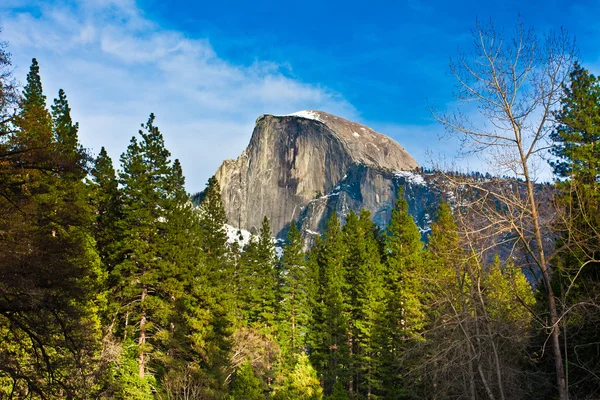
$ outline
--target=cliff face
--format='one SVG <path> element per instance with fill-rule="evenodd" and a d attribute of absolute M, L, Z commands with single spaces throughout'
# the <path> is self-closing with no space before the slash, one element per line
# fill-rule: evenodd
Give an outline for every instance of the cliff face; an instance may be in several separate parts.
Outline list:
<path fill-rule="evenodd" d="M 230 224 L 250 231 L 256 231 L 265 215 L 270 219 L 273 233 L 278 236 L 283 235 L 289 222 L 301 220 L 305 232 L 320 229 L 328 210 L 338 211 L 343 217 L 350 209 L 366 208 L 372 211 L 375 221 L 381 224 L 386 222 L 395 198 L 396 189 L 403 179 L 396 171 L 410 171 L 418 168 L 418 164 L 406 150 L 390 138 L 359 124 L 319 111 L 305 111 L 285 116 L 264 115 L 258 118 L 250 143 L 237 160 L 225 160 L 215 175 L 220 183 L 227 216 Z"/>
<path fill-rule="evenodd" d="M 353 210 L 358 213 L 362 208 L 371 211 L 371 219 L 380 227 L 385 226 L 389 220 L 396 201 L 396 195 L 400 187 L 404 187 L 404 198 L 408 201 L 409 211 L 424 236 L 429 232 L 432 218 L 436 211 L 440 198 L 445 197 L 444 191 L 434 175 L 424 175 L 409 171 L 392 171 L 364 165 L 354 165 L 349 169 L 347 174 L 333 191 L 309 202 L 302 212 L 298 221 L 304 237 L 309 240 L 324 229 L 326 220 L 331 211 L 336 212 L 343 222 L 349 211 Z"/>

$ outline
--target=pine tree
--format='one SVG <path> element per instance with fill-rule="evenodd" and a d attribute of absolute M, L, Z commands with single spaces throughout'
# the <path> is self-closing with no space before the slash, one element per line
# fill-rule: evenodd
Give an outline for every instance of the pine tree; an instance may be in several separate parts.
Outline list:
<path fill-rule="evenodd" d="M 345 300 L 344 291 L 346 287 L 343 265 L 345 250 L 339 220 L 336 214 L 332 212 L 329 217 L 322 237 L 318 239 L 310 253 L 311 263 L 316 279 L 316 292 L 313 301 L 313 319 L 311 323 L 309 337 L 309 356 L 319 375 L 326 395 L 330 395 L 333 391 L 334 386 L 338 381 L 347 383 L 349 378 L 348 372 L 349 362 L 347 306 Z"/>
<path fill-rule="evenodd" d="M 555 173 L 562 178 L 573 177 L 584 183 L 590 184 L 597 183 L 600 167 L 600 150 L 597 144 L 600 139 L 600 83 L 596 77 L 576 62 L 570 75 L 570 84 L 564 88 L 564 92 L 561 102 L 561 109 L 554 113 L 558 123 L 550 138 L 554 141 L 551 153 L 558 158 L 551 163 Z"/>
<path fill-rule="evenodd" d="M 60 164 L 60 172 L 62 176 L 74 180 L 81 180 L 86 176 L 81 172 L 86 172 L 84 168 L 88 160 L 87 154 L 83 150 L 78 141 L 78 133 L 79 127 L 78 123 L 73 123 L 71 116 L 71 109 L 68 103 L 64 90 L 60 89 L 58 93 L 59 97 L 55 99 L 52 107 L 53 128 L 57 149 L 61 155 L 62 161 Z"/>
<path fill-rule="evenodd" d="M 105 270 L 110 272 L 119 261 L 119 249 L 122 238 L 120 232 L 119 222 L 121 218 L 121 213 L 120 194 L 118 188 L 118 182 L 111 158 L 108 155 L 104 147 L 102 147 L 98 156 L 90 173 L 91 177 L 91 201 L 94 208 L 96 216 L 93 231 L 100 257 Z"/>
<path fill-rule="evenodd" d="M 471 243 L 467 242 L 464 250 L 450 206 L 442 200 L 430 235 L 426 257 L 427 273 L 423 275 L 424 302 L 426 309 L 425 329 L 422 334 L 424 341 L 416 343 L 407 358 L 414 367 L 409 386 L 419 397 L 434 398 L 447 398 L 467 394 L 471 397 L 485 396 L 489 398 L 521 398 L 523 394 L 520 380 L 523 350 L 531 330 L 531 309 L 534 300 L 531 287 L 520 270 L 510 265 L 504 267 L 497 256 L 491 265 L 485 264 L 481 255 L 469 250 Z"/>
<path fill-rule="evenodd" d="M 139 132 L 140 142 L 133 136 L 127 150 L 120 158 L 124 169 L 120 174 L 120 183 L 123 187 L 121 194 L 122 202 L 122 220 L 121 225 L 123 236 L 122 245 L 123 259 L 111 273 L 111 280 L 119 306 L 120 320 L 120 330 L 124 339 L 131 337 L 137 339 L 139 378 L 144 379 L 150 364 L 161 358 L 166 351 L 169 338 L 169 322 L 175 311 L 173 298 L 176 290 L 171 286 L 179 271 L 164 257 L 166 237 L 168 230 L 168 215 L 170 180 L 173 176 L 169 152 L 165 149 L 163 136 L 154 124 L 154 115 L 151 114 L 148 121 Z"/>
<path fill-rule="evenodd" d="M 202 244 L 203 251 L 213 259 L 217 260 L 225 255 L 227 251 L 227 236 L 225 228 L 227 221 L 224 206 L 221 197 L 221 190 L 217 180 L 214 176 L 209 179 L 206 189 L 203 193 L 203 198 L 200 204 L 200 226 L 202 234 L 203 246 Z"/>
<path fill-rule="evenodd" d="M 363 382 L 357 379 L 357 390 L 370 398 L 375 391 L 381 393 L 381 380 L 378 373 L 381 366 L 382 344 L 386 340 L 384 327 L 386 322 L 385 303 L 384 270 L 381 261 L 378 243 L 375 235 L 378 229 L 371 220 L 370 212 L 361 209 L 360 222 L 365 239 L 365 257 L 358 274 L 363 278 L 359 282 L 357 291 L 359 298 L 359 317 L 356 321 L 358 354 L 361 366 L 360 372 Z"/>
<path fill-rule="evenodd" d="M 291 223 L 287 236 L 287 241 L 283 247 L 283 253 L 279 263 L 278 320 L 278 340 L 285 357 L 291 357 L 302 353 L 305 347 L 306 333 L 310 316 L 309 298 L 310 284 L 305 255 L 303 249 L 303 240 L 295 223 Z"/>
<path fill-rule="evenodd" d="M 46 106 L 37 62 L 34 58 L 28 75 L 19 114 L 15 121 L 15 131 L 6 143 L 10 154 L 0 171 L 0 181 L 7 182 L 0 200 L 0 231 L 5 232 L 0 251 L 0 283 L 2 293 L 0 327 L 3 335 L 0 380 L 11 379 L 12 394 L 22 398 L 26 393 L 47 397 L 59 394 L 68 397 L 86 397 L 93 391 L 100 336 L 98 312 L 102 304 L 100 288 L 103 278 L 91 234 L 91 211 L 87 204 L 82 181 L 64 179 L 59 173 L 64 166 L 78 176 L 84 176 L 86 172 L 81 165 L 64 158 L 54 138 L 52 120 Z M 73 153 L 82 151 L 72 148 Z"/>
<path fill-rule="evenodd" d="M 175 159 L 173 163 L 168 180 L 165 214 L 164 240 L 160 251 L 164 262 L 163 281 L 161 285 L 167 290 L 170 297 L 172 309 L 166 320 L 169 327 L 169 333 L 165 341 L 166 352 L 160 355 L 160 368 L 154 368 L 164 390 L 171 395 L 193 391 L 199 396 L 206 396 L 210 392 L 221 392 L 222 384 L 223 353 L 227 350 L 226 338 L 214 335 L 220 332 L 214 328 L 224 323 L 216 320 L 216 307 L 208 302 L 205 286 L 214 285 L 206 274 L 206 256 L 202 250 L 202 236 L 199 222 L 200 218 L 185 189 L 185 181 L 179 160 Z"/>
<path fill-rule="evenodd" d="M 251 239 L 240 259 L 242 284 L 240 290 L 242 304 L 241 305 L 247 323 L 261 331 L 269 334 L 273 333 L 276 325 L 276 307 L 277 279 L 276 256 L 268 218 L 264 217 L 258 239 Z"/>
<path fill-rule="evenodd" d="M 379 385 L 377 377 L 380 364 L 381 336 L 379 331 L 385 317 L 385 299 L 383 275 L 383 269 L 380 259 L 379 244 L 375 236 L 376 227 L 370 218 L 370 213 L 366 210 L 362 210 L 359 218 L 352 210 L 347 217 L 346 224 L 343 229 L 346 254 L 344 265 L 347 286 L 346 293 L 348 309 L 349 332 L 350 336 L 349 341 L 351 357 L 350 362 L 350 390 L 368 397 L 372 395 Z"/>
<path fill-rule="evenodd" d="M 470 350 L 465 346 L 460 331 L 454 329 L 456 321 L 460 317 L 466 294 L 465 283 L 466 279 L 463 266 L 467 261 L 467 256 L 461 246 L 457 225 L 450 206 L 447 202 L 441 200 L 429 235 L 426 258 L 428 276 L 425 280 L 427 313 L 426 311 L 425 337 L 426 343 L 422 346 L 416 346 L 416 363 L 424 366 L 421 378 L 424 382 L 423 386 L 423 396 L 431 398 L 443 398 L 459 392 L 470 393 L 468 384 L 470 376 L 472 361 Z M 441 353 L 445 356 L 437 360 L 433 357 L 439 353 L 440 347 L 448 348 L 448 342 L 453 343 L 451 350 Z M 449 378 L 453 373 L 462 377 L 456 382 Z M 463 368 L 468 365 L 468 372 Z M 433 361 L 428 360 L 432 354 Z M 457 390 L 455 385 L 459 385 Z"/>
<path fill-rule="evenodd" d="M 318 380 L 316 370 L 311 366 L 308 356 L 304 353 L 295 356 L 295 365 L 285 379 L 283 387 L 274 394 L 274 399 L 279 400 L 321 400 L 323 397 L 323 391 Z"/>
<path fill-rule="evenodd" d="M 420 232 L 412 217 L 408 212 L 408 204 L 404 197 L 404 191 L 402 186 L 398 192 L 395 206 L 385 233 L 384 253 L 386 288 L 386 321 L 383 336 L 387 338 L 383 350 L 383 364 L 381 378 L 388 397 L 398 396 L 403 386 L 402 376 L 407 372 L 403 368 L 400 360 L 409 341 L 419 340 L 419 335 L 424 326 L 424 315 L 422 281 L 424 264 L 422 258 L 422 251 L 423 245 Z"/>
<path fill-rule="evenodd" d="M 561 319 L 561 330 L 567 377 L 572 397 L 587 396 L 600 384 L 598 377 L 600 370 L 600 350 L 588 344 L 599 342 L 600 336 L 596 328 L 600 320 L 597 311 L 597 295 L 600 285 L 600 239 L 598 228 L 600 224 L 600 125 L 600 80 L 576 62 L 571 72 L 569 84 L 565 85 L 560 107 L 554 114 L 557 122 L 551 136 L 553 143 L 551 150 L 556 159 L 550 163 L 559 179 L 555 185 L 558 190 L 556 198 L 560 207 L 554 228 L 558 237 L 557 246 L 559 250 L 553 270 L 552 287 L 559 296 L 565 314 Z M 540 332 L 538 343 L 540 350 L 544 344 L 544 333 Z M 540 310 L 547 302 L 542 300 L 538 304 Z M 547 359 L 545 352 L 537 351 Z"/>
<path fill-rule="evenodd" d="M 266 398 L 263 390 L 261 381 L 255 374 L 249 362 L 245 362 L 237 371 L 236 376 L 231 385 L 231 400 L 262 400 Z"/>
<path fill-rule="evenodd" d="M 191 326 L 196 332 L 190 335 L 193 344 L 192 349 L 201 356 L 202 364 L 209 372 L 212 379 L 218 382 L 223 382 L 222 372 L 226 363 L 230 346 L 230 339 L 233 332 L 234 294 L 235 287 L 233 258 L 227 243 L 227 234 L 224 227 L 227 222 L 219 185 L 215 177 L 211 177 L 203 194 L 203 198 L 197 210 L 201 255 L 201 262 L 195 272 L 194 283 L 191 289 L 193 295 L 187 309 L 186 316 Z"/>

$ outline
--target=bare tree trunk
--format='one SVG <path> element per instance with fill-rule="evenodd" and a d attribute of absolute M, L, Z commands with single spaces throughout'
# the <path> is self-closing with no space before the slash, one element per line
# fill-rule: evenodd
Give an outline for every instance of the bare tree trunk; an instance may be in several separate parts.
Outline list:
<path fill-rule="evenodd" d="M 538 210 L 535 200 L 533 184 L 530 179 L 527 162 L 523 162 L 528 195 L 534 228 L 537 249 L 539 261 L 538 261 L 546 290 L 546 295 L 548 302 L 548 309 L 551 320 L 551 340 L 554 359 L 557 387 L 559 394 L 559 400 L 568 400 L 568 394 L 566 384 L 565 373 L 561 351 L 559 319 L 556 303 L 556 297 L 551 285 L 551 278 L 547 263 L 543 245 L 543 240 Z"/>
<path fill-rule="evenodd" d="M 469 371 L 469 391 L 471 398 L 471 400 L 477 400 L 476 393 L 475 377 L 475 373 L 473 364 L 474 360 L 474 355 L 471 348 L 470 343 L 467 338 L 467 354 L 469 354 L 468 373 Z"/>

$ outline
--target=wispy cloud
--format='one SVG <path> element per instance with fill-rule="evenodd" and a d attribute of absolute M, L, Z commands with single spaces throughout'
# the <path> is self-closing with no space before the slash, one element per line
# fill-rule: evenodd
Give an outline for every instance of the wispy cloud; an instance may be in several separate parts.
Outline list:
<path fill-rule="evenodd" d="M 134 1 L 108 0 L 41 2 L 33 5 L 13 0 L 0 4 L 0 26 L 4 29 L 2 40 L 8 40 L 20 79 L 24 79 L 31 57 L 37 57 L 40 62 L 45 89 L 49 98 L 61 87 L 65 89 L 72 105 L 74 115 L 81 125 L 81 139 L 84 145 L 96 152 L 104 145 L 116 160 L 130 139 L 151 111 L 157 114 L 157 121 L 174 156 L 181 159 L 189 190 L 198 191 L 224 158 L 236 157 L 248 142 L 255 118 L 264 113 L 287 113 L 307 108 L 321 109 L 349 118 L 358 117 L 354 107 L 337 94 L 323 87 L 294 79 L 286 74 L 290 66 L 274 64 L 268 60 L 259 60 L 249 66 L 236 65 L 220 57 L 207 38 L 190 38 L 181 32 L 165 29 L 145 17 Z"/>

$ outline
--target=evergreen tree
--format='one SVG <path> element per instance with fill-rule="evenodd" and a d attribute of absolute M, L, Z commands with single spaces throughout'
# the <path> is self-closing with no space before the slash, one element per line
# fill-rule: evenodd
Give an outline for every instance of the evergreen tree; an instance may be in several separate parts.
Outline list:
<path fill-rule="evenodd" d="M 310 253 L 311 263 L 316 279 L 317 290 L 313 302 L 313 319 L 311 323 L 309 337 L 309 356 L 319 375 L 326 395 L 333 393 L 334 386 L 338 381 L 346 383 L 349 379 L 348 370 L 349 365 L 348 324 L 344 291 L 346 287 L 343 265 L 345 250 L 339 220 L 336 214 L 332 212 L 329 217 L 322 237 L 318 239 Z"/>
<path fill-rule="evenodd" d="M 98 312 L 102 304 L 100 287 L 103 279 L 90 231 L 91 225 L 91 211 L 88 207 L 82 182 L 61 178 L 60 171 L 64 166 L 79 176 L 85 176 L 83 166 L 64 158 L 54 138 L 52 120 L 46 108 L 37 62 L 34 58 L 29 72 L 18 116 L 15 120 L 15 131 L 5 143 L 10 156 L 4 159 L 0 174 L 3 192 L 0 198 L 0 231 L 4 232 L 0 247 L 0 290 L 3 294 L 0 304 L 0 329 L 3 339 L 0 350 L 0 393 L 18 397 L 34 395 L 44 398 L 55 396 L 73 397 L 87 397 L 95 389 L 94 380 L 97 365 L 100 334 Z M 72 148 L 73 153 L 82 151 Z"/>
<path fill-rule="evenodd" d="M 600 284 L 600 236 L 598 228 L 600 224 L 600 152 L 600 80 L 576 62 L 571 73 L 569 84 L 565 86 L 560 108 L 554 115 L 557 122 L 550 138 L 554 141 L 550 152 L 557 158 L 551 164 L 556 175 L 561 179 L 556 182 L 559 213 L 554 228 L 559 238 L 557 245 L 559 250 L 554 267 L 552 285 L 555 293 L 559 294 L 564 315 L 561 319 L 563 339 L 563 347 L 569 391 L 573 397 L 583 397 L 595 392 L 600 382 L 598 378 L 600 371 L 600 350 L 588 344 L 598 342 L 600 338 L 596 327 L 600 321 L 597 296 Z M 545 334 L 540 331 L 536 353 L 544 355 L 545 361 L 551 362 L 542 350 Z M 540 309 L 547 303 L 541 300 L 538 304 Z M 547 366 L 542 361 L 542 368 Z"/>
<path fill-rule="evenodd" d="M 316 371 L 311 365 L 308 357 L 304 352 L 295 357 L 296 361 L 292 370 L 287 376 L 283 387 L 275 393 L 274 398 L 277 400 L 321 400 L 323 397 L 323 391 L 318 380 Z"/>
<path fill-rule="evenodd" d="M 175 305 L 173 299 L 177 299 L 179 285 L 172 286 L 181 272 L 165 255 L 165 246 L 167 241 L 169 200 L 173 172 L 170 160 L 170 153 L 165 149 L 163 136 L 154 124 L 154 115 L 151 114 L 148 121 L 139 132 L 140 142 L 133 136 L 127 150 L 121 157 L 123 170 L 120 175 L 122 206 L 122 221 L 120 225 L 123 236 L 122 244 L 123 260 L 111 271 L 111 279 L 120 317 L 120 331 L 124 339 L 133 338 L 137 341 L 139 378 L 145 379 L 150 364 L 155 363 L 154 368 L 161 364 L 155 364 L 167 352 L 170 335 L 169 323 L 175 314 Z"/>
<path fill-rule="evenodd" d="M 600 169 L 600 150 L 597 145 L 600 138 L 600 83 L 596 77 L 576 62 L 570 75 L 570 84 L 564 88 L 564 92 L 561 102 L 561 107 L 555 114 L 558 124 L 550 136 L 554 143 L 551 152 L 557 159 L 551 163 L 554 169 L 555 174 L 562 178 L 575 177 L 583 183 L 592 184 L 597 183 Z"/>
<path fill-rule="evenodd" d="M 266 398 L 266 396 L 263 392 L 262 384 L 259 378 L 255 374 L 249 362 L 245 362 L 238 370 L 231 386 L 231 400 L 262 400 Z"/>
<path fill-rule="evenodd" d="M 122 238 L 120 232 L 119 222 L 121 218 L 121 211 L 120 196 L 118 188 L 118 182 L 111 158 L 108 155 L 104 147 L 102 147 L 98 156 L 90 173 L 91 177 L 91 201 L 96 214 L 93 231 L 101 261 L 106 271 L 110 272 L 119 261 L 119 249 Z"/>
<path fill-rule="evenodd" d="M 187 317 L 196 332 L 190 335 L 193 343 L 193 348 L 201 357 L 202 363 L 208 370 L 212 378 L 217 382 L 223 382 L 222 372 L 227 360 L 230 344 L 230 338 L 233 332 L 234 292 L 235 287 L 233 258 L 227 243 L 227 234 L 225 228 L 227 222 L 219 185 L 215 177 L 211 177 L 203 194 L 203 198 L 197 211 L 200 243 L 199 247 L 202 253 L 199 268 L 195 273 L 194 284 L 191 289 L 193 294 L 192 300 L 188 306 Z"/>
<path fill-rule="evenodd" d="M 303 353 L 305 347 L 306 331 L 310 317 L 309 296 L 309 279 L 303 246 L 303 240 L 295 223 L 291 223 L 287 236 L 287 241 L 283 247 L 283 253 L 279 265 L 278 320 L 278 334 L 279 342 L 285 357 L 289 357 Z"/>
<path fill-rule="evenodd" d="M 469 393 L 469 374 L 472 370 L 470 362 L 471 353 L 465 346 L 460 334 L 453 330 L 456 317 L 451 316 L 454 310 L 461 311 L 465 292 L 461 283 L 466 281 L 463 266 L 467 257 L 461 246 L 458 228 L 448 202 L 441 201 L 428 238 L 426 260 L 429 277 L 424 280 L 427 295 L 426 330 L 424 336 L 426 340 L 425 347 L 416 346 L 416 363 L 425 366 L 420 377 L 425 382 L 421 388 L 425 397 L 436 398 L 444 398 L 454 393 L 455 385 L 459 385 L 457 392 Z M 440 361 L 433 359 L 441 346 L 447 346 L 448 342 L 453 343 L 450 351 L 443 352 Z M 459 375 L 460 379 L 456 382 L 449 378 L 453 374 Z M 468 372 L 456 366 L 469 366 Z M 412 387 L 420 385 L 415 381 Z M 434 360 L 430 363 L 429 356 Z"/>
<path fill-rule="evenodd" d="M 60 172 L 64 177 L 76 180 L 81 180 L 86 176 L 81 172 L 86 172 L 84 168 L 87 164 L 88 158 L 78 141 L 78 133 L 79 127 L 78 123 L 73 123 L 71 116 L 71 111 L 64 90 L 60 89 L 58 98 L 54 100 L 54 104 L 52 108 L 53 127 L 57 150 L 61 155 L 63 161 L 60 165 Z"/>
<path fill-rule="evenodd" d="M 225 228 L 227 221 L 224 206 L 221 197 L 221 190 L 218 181 L 213 175 L 209 180 L 206 188 L 203 194 L 203 198 L 200 204 L 200 227 L 202 235 L 202 249 L 207 254 L 216 262 L 227 253 L 227 234 Z"/>
<path fill-rule="evenodd" d="M 442 200 L 430 235 L 426 260 L 428 272 L 423 276 L 424 302 L 426 306 L 424 337 L 425 341 L 416 343 L 406 359 L 414 366 L 409 386 L 419 397 L 434 398 L 449 398 L 466 394 L 473 398 L 522 398 L 521 374 L 523 349 L 528 341 L 531 326 L 531 308 L 534 302 L 531 287 L 520 270 L 509 265 L 503 267 L 498 256 L 491 265 L 484 265 L 480 254 L 464 250 L 450 206 Z"/>
<path fill-rule="evenodd" d="M 386 272 L 385 276 L 386 300 L 386 322 L 383 328 L 383 337 L 387 338 L 383 350 L 383 365 L 380 376 L 386 391 L 386 396 L 390 398 L 396 398 L 403 389 L 403 381 L 402 377 L 406 372 L 400 360 L 409 341 L 419 340 L 425 321 L 423 301 L 422 279 L 424 272 L 424 264 L 422 258 L 422 251 L 423 245 L 420 232 L 412 217 L 408 212 L 408 204 L 404 197 L 404 191 L 402 186 L 398 192 L 395 206 L 385 233 L 384 258 Z"/>
<path fill-rule="evenodd" d="M 378 375 L 381 357 L 381 325 L 385 317 L 385 299 L 382 264 L 380 260 L 379 245 L 375 236 L 376 228 L 370 218 L 370 213 L 366 210 L 362 210 L 359 218 L 352 210 L 348 215 L 346 223 L 343 229 L 346 254 L 344 265 L 347 288 L 346 293 L 348 309 L 349 332 L 350 336 L 349 343 L 351 356 L 349 369 L 351 373 L 350 386 L 351 391 L 370 397 L 379 386 Z"/>
<path fill-rule="evenodd" d="M 244 312 L 247 323 L 265 333 L 273 333 L 276 325 L 276 312 L 277 274 L 275 250 L 268 218 L 264 217 L 258 239 L 251 239 L 240 259 L 242 279 L 240 293 L 242 301 L 241 307 Z"/>

